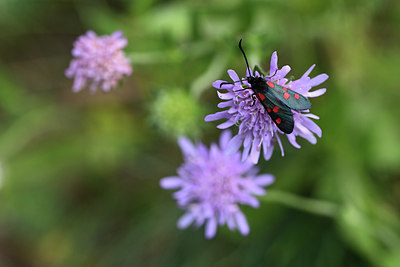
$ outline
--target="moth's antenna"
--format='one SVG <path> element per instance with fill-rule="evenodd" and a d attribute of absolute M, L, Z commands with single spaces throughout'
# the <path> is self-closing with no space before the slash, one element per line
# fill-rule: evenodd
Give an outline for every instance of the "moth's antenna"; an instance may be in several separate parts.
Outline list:
<path fill-rule="evenodd" d="M 247 58 L 241 44 L 242 40 L 241 38 L 239 42 L 239 47 L 244 56 L 246 63 L 250 76 L 251 76 L 251 72 L 252 73 L 250 68 L 248 62 Z"/>

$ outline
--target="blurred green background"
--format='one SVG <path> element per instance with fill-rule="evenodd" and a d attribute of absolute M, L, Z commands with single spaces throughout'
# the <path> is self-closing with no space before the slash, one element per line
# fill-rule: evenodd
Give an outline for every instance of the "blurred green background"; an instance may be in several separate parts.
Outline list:
<path fill-rule="evenodd" d="M 400 266 L 400 117 L 398 80 L 400 72 L 400 2 L 395 0 L 339 0 L 249 1 L 227 0 L 214 1 L 106 0 L 0 0 L 0 161 L 2 170 L 0 196 L 0 266 L 384 266 Z M 289 64 L 292 68 L 289 77 L 298 78 L 313 64 L 318 64 L 311 76 L 326 72 L 331 77 L 321 86 L 328 89 L 326 94 L 313 100 L 312 113 L 319 115 L 323 135 L 315 146 L 301 139 L 302 150 L 294 149 L 284 137 L 286 156 L 282 158 L 277 148 L 270 162 L 260 161 L 261 172 L 275 174 L 276 181 L 269 190 L 292 193 L 302 197 L 329 201 L 339 206 L 337 215 L 329 217 L 307 213 L 264 198 L 259 209 L 244 208 L 252 231 L 247 238 L 221 227 L 213 240 L 205 240 L 203 229 L 178 230 L 175 224 L 181 213 L 169 192 L 159 188 L 159 178 L 176 174 L 176 169 L 182 162 L 181 152 L 176 143 L 176 136 L 184 134 L 209 144 L 217 139 L 221 131 L 215 128 L 217 123 L 204 123 L 205 115 L 217 112 L 218 97 L 211 83 L 217 79 L 228 79 L 227 68 L 233 68 L 243 75 L 246 68 L 236 43 L 242 37 L 252 65 L 268 66 L 271 52 L 278 50 L 279 66 Z M 86 91 L 76 94 L 71 92 L 72 82 L 63 75 L 71 59 L 72 42 L 90 28 L 102 36 L 121 29 L 130 42 L 125 52 L 131 58 L 134 74 L 125 79 L 121 87 L 106 94 L 99 91 L 93 96 Z"/>

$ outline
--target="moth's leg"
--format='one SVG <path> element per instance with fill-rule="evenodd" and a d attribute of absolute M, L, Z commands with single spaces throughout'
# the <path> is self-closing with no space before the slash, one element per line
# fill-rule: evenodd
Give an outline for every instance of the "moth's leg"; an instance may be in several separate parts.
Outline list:
<path fill-rule="evenodd" d="M 220 88 L 223 86 L 221 85 L 230 84 L 234 84 L 238 82 L 242 82 L 240 81 L 234 81 L 232 82 L 223 82 L 220 84 Z"/>
<path fill-rule="evenodd" d="M 274 73 L 272 75 L 270 74 L 269 76 L 265 76 L 266 78 L 270 78 L 274 76 L 277 72 L 278 69 L 276 69 Z"/>
<path fill-rule="evenodd" d="M 249 106 L 253 107 L 255 104 L 257 100 L 257 98 L 256 94 L 252 94 L 252 97 L 253 101 L 251 105 Z"/>
<path fill-rule="evenodd" d="M 236 92 L 240 91 L 244 91 L 248 89 L 250 89 L 250 87 L 246 85 L 242 85 L 242 89 L 234 90 L 232 91 Z"/>

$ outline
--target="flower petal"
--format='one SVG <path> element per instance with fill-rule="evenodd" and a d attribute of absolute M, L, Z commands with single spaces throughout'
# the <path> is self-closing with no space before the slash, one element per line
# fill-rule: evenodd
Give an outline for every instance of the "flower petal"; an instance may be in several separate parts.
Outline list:
<path fill-rule="evenodd" d="M 324 94 L 326 92 L 326 88 L 321 88 L 323 89 L 320 89 L 310 92 L 305 93 L 304 96 L 309 97 L 317 97 Z"/>
<path fill-rule="evenodd" d="M 308 77 L 312 70 L 315 68 L 316 64 L 314 64 L 302 75 L 302 79 L 304 77 Z"/>
<path fill-rule="evenodd" d="M 239 211 L 234 214 L 235 218 L 238 228 L 242 235 L 248 235 L 250 231 L 248 223 L 246 218 L 242 212 Z"/>
<path fill-rule="evenodd" d="M 244 148 L 242 154 L 242 161 L 246 161 L 247 157 L 248 159 L 250 149 L 251 147 L 251 138 L 252 138 L 251 134 L 247 134 L 244 139 L 243 146 Z"/>
<path fill-rule="evenodd" d="M 226 146 L 227 147 L 232 135 L 230 130 L 226 130 L 222 132 L 220 136 L 220 141 L 219 139 L 220 146 L 222 150 L 225 150 Z"/>
<path fill-rule="evenodd" d="M 235 81 L 240 81 L 240 79 L 236 72 L 234 70 L 230 69 L 226 72 L 228 72 L 228 74 L 232 80 L 232 81 L 237 82 Z"/>
<path fill-rule="evenodd" d="M 259 207 L 259 203 L 258 199 L 253 196 L 248 194 L 244 194 L 242 197 L 241 201 L 245 204 L 250 206 L 254 208 L 258 208 Z"/>
<path fill-rule="evenodd" d="M 271 157 L 273 152 L 274 146 L 273 141 L 272 143 L 269 136 L 268 139 L 269 140 L 264 140 L 263 143 L 263 152 L 264 158 L 265 160 L 269 160 Z"/>
<path fill-rule="evenodd" d="M 172 177 L 166 177 L 161 179 L 160 182 L 160 186 L 165 189 L 176 189 L 181 187 L 183 183 L 183 181 L 180 177 L 174 176 L 170 176 Z"/>
<path fill-rule="evenodd" d="M 234 98 L 235 97 L 234 93 L 229 92 L 227 93 L 221 93 L 218 91 L 217 90 L 218 97 L 223 100 L 229 100 Z"/>
<path fill-rule="evenodd" d="M 224 129 L 228 128 L 232 126 L 236 123 L 236 121 L 232 116 L 232 118 L 218 125 L 217 126 L 218 129 Z"/>
<path fill-rule="evenodd" d="M 249 160 L 255 164 L 257 164 L 259 159 L 261 147 L 260 146 L 260 139 L 261 138 L 257 137 L 255 138 L 254 138 L 250 154 Z"/>
<path fill-rule="evenodd" d="M 330 77 L 326 74 L 321 74 L 315 77 L 310 80 L 309 85 L 312 87 L 316 86 L 322 83 L 328 79 Z"/>
<path fill-rule="evenodd" d="M 257 176 L 254 180 L 255 183 L 260 186 L 267 186 L 273 183 L 275 180 L 274 176 L 270 174 L 264 174 Z"/>
<path fill-rule="evenodd" d="M 220 102 L 217 106 L 219 108 L 224 108 L 229 106 L 233 106 L 234 105 L 234 101 L 231 100 L 229 101 Z"/>
<path fill-rule="evenodd" d="M 287 137 L 290 143 L 295 147 L 299 149 L 302 147 L 296 142 L 296 137 L 292 132 L 291 134 L 287 134 Z"/>
<path fill-rule="evenodd" d="M 217 227 L 217 223 L 215 218 L 214 217 L 210 217 L 206 224 L 205 231 L 205 237 L 208 239 L 210 239 L 214 237 L 216 233 Z"/>
<path fill-rule="evenodd" d="M 246 187 L 249 192 L 254 195 L 260 196 L 264 195 L 266 191 L 263 188 L 256 185 L 253 180 L 252 180 L 248 187 Z"/>
<path fill-rule="evenodd" d="M 197 151 L 193 144 L 188 138 L 184 137 L 180 137 L 179 139 L 178 137 L 178 143 L 181 148 L 181 149 L 185 156 L 193 156 L 197 155 Z"/>
<path fill-rule="evenodd" d="M 193 213 L 189 212 L 188 212 L 181 216 L 177 223 L 177 227 L 180 229 L 182 229 L 186 228 L 194 221 L 194 217 Z"/>
<path fill-rule="evenodd" d="M 235 153 L 240 147 L 243 141 L 243 137 L 240 135 L 236 135 L 230 140 L 228 144 L 228 148 L 226 149 L 226 153 L 227 155 Z"/>
<path fill-rule="evenodd" d="M 215 112 L 217 113 L 207 115 L 204 120 L 207 121 L 212 121 L 219 120 L 225 118 L 225 119 L 230 118 L 230 114 L 226 111 L 221 111 L 219 112 Z"/>
<path fill-rule="evenodd" d="M 280 148 L 281 152 L 281 156 L 284 157 L 284 151 L 282 143 L 279 136 L 280 135 L 276 135 L 276 139 Z"/>
<path fill-rule="evenodd" d="M 303 122 L 304 126 L 308 128 L 309 130 L 313 132 L 314 132 L 320 139 L 322 135 L 322 131 L 321 129 L 315 122 L 310 119 L 306 117 L 303 117 Z"/>
<path fill-rule="evenodd" d="M 309 113 L 304 113 L 301 115 L 305 115 L 303 116 L 314 119 L 320 119 L 319 116 Z"/>
<path fill-rule="evenodd" d="M 316 137 L 312 134 L 310 130 L 305 127 L 304 125 L 300 124 L 298 124 L 297 127 L 300 132 L 300 136 L 304 138 L 310 142 L 310 143 L 315 144 L 317 141 Z"/>
<path fill-rule="evenodd" d="M 123 32 L 120 30 L 118 30 L 113 33 L 111 35 L 112 38 L 116 38 L 117 39 L 123 37 Z"/>
<path fill-rule="evenodd" d="M 222 80 L 218 80 L 213 83 L 212 84 L 213 87 L 217 89 L 223 89 L 227 90 L 232 88 L 233 86 L 232 84 L 226 83 L 227 82 Z M 224 83 L 226 84 L 221 84 Z"/>
<path fill-rule="evenodd" d="M 235 221 L 232 215 L 230 215 L 227 219 L 227 225 L 230 230 L 233 231 L 236 227 Z"/>
<path fill-rule="evenodd" d="M 277 78 L 275 79 L 281 79 L 287 75 L 290 71 L 291 70 L 290 66 L 286 65 L 281 68 L 283 69 L 278 70 L 276 74 L 273 76 Z"/>
<path fill-rule="evenodd" d="M 270 66 L 270 71 L 269 75 L 271 75 L 275 73 L 275 72 L 278 68 L 277 62 L 278 60 L 277 53 L 278 52 L 274 51 L 271 57 Z"/>

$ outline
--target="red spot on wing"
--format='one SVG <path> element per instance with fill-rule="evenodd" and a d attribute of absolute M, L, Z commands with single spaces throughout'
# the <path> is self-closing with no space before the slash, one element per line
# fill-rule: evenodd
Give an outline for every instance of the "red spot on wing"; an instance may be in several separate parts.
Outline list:
<path fill-rule="evenodd" d="M 285 92 L 284 94 L 284 98 L 287 99 L 290 97 L 289 93 Z"/>
<path fill-rule="evenodd" d="M 281 118 L 277 118 L 276 121 L 277 124 L 280 124 L 281 122 Z"/>
<path fill-rule="evenodd" d="M 271 109 L 269 108 L 267 108 L 267 112 L 270 113 L 271 111 Z"/>
<path fill-rule="evenodd" d="M 279 111 L 280 107 L 276 106 L 273 108 L 273 111 L 276 113 Z"/>
<path fill-rule="evenodd" d="M 283 90 L 286 91 L 287 91 L 287 88 L 283 87 Z"/>
<path fill-rule="evenodd" d="M 296 94 L 293 96 L 297 99 L 299 99 L 301 97 L 297 94 Z"/>
<path fill-rule="evenodd" d="M 266 98 L 262 93 L 258 93 L 258 96 L 261 101 L 262 101 Z"/>
<path fill-rule="evenodd" d="M 269 87 L 274 88 L 275 87 L 274 83 L 273 83 L 269 81 L 268 80 L 267 84 Z"/>

